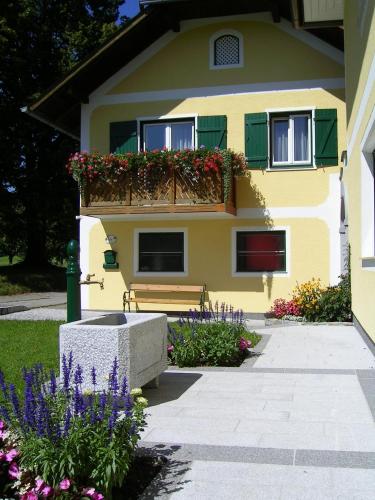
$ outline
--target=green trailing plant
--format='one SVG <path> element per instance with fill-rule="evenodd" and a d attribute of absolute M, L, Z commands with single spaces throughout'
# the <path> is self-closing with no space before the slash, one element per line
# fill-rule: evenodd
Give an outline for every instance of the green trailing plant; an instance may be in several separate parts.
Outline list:
<path fill-rule="evenodd" d="M 131 175 L 149 191 L 153 191 L 165 176 L 174 171 L 188 178 L 193 183 L 197 184 L 206 177 L 223 176 L 224 199 L 228 201 L 232 188 L 232 181 L 233 175 L 240 176 L 246 173 L 246 162 L 243 154 L 234 152 L 229 149 L 207 149 L 203 147 L 197 150 L 157 150 L 135 153 L 101 155 L 100 153 L 76 152 L 70 156 L 67 165 L 68 171 L 83 189 L 90 183 L 97 180 L 114 183 L 124 180 L 126 175 Z"/>

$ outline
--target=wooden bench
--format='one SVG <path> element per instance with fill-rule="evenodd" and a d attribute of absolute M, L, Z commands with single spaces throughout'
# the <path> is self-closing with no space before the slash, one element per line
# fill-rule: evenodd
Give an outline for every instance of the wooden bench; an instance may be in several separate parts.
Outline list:
<path fill-rule="evenodd" d="M 206 285 L 184 285 L 146 284 L 130 283 L 128 290 L 123 293 L 123 310 L 124 312 L 127 304 L 129 313 L 130 311 L 130 304 L 135 302 L 138 311 L 138 303 L 179 304 L 194 305 L 198 305 L 202 314 L 206 300 Z M 175 293 L 179 293 L 183 292 L 191 294 L 199 294 L 199 298 L 193 299 L 184 299 L 166 298 L 144 297 L 143 294 L 152 293 L 156 294 Z M 137 292 L 141 292 L 142 296 L 137 296 Z"/>

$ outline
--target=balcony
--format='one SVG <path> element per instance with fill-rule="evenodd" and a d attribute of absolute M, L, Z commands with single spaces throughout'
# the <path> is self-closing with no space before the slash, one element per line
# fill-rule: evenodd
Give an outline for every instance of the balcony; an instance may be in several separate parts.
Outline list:
<path fill-rule="evenodd" d="M 149 178 L 145 179 L 135 172 L 124 173 L 115 179 L 97 179 L 87 180 L 81 190 L 81 215 L 100 217 L 110 215 L 184 213 L 205 213 L 212 212 L 236 215 L 234 185 L 234 176 L 232 175 L 231 190 L 225 195 L 223 174 L 213 172 L 195 179 L 173 169 L 171 172 L 163 174 L 150 182 Z"/>

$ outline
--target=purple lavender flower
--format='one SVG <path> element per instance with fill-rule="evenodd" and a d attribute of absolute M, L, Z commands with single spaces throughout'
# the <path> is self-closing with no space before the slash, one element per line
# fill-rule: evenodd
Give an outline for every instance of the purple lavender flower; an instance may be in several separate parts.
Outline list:
<path fill-rule="evenodd" d="M 4 420 L 5 420 L 8 425 L 11 421 L 11 419 L 7 407 L 3 405 L 1 405 L 0 408 L 0 417 Z"/>
<path fill-rule="evenodd" d="M 33 374 L 30 370 L 30 372 L 26 372 L 24 376 L 25 380 L 24 403 L 24 420 L 29 429 L 35 429 L 35 418 L 36 420 L 35 411 L 35 399 L 33 391 Z"/>
<path fill-rule="evenodd" d="M 37 429 L 37 435 L 40 437 L 44 437 L 45 435 L 49 435 L 49 411 L 45 400 L 41 391 L 38 396 L 38 402 L 37 415 L 36 419 L 37 419 L 36 425 Z"/>
<path fill-rule="evenodd" d="M 118 362 L 117 357 L 115 357 L 112 368 L 112 371 L 110 372 L 109 381 L 109 389 L 113 394 L 117 394 L 118 390 L 119 390 L 118 373 Z"/>
<path fill-rule="evenodd" d="M 63 382 L 64 391 L 68 391 L 70 387 L 71 368 L 69 367 L 70 363 L 67 363 L 67 361 L 65 353 L 64 352 L 62 359 Z"/>
<path fill-rule="evenodd" d="M 94 388 L 94 392 L 96 390 L 97 380 L 97 376 L 95 367 L 93 366 L 91 370 L 91 378 L 92 384 Z"/>
<path fill-rule="evenodd" d="M 128 417 L 132 415 L 133 401 L 130 395 L 131 394 L 128 394 L 125 399 L 125 405 L 124 403 L 125 409 L 125 413 Z"/>
<path fill-rule="evenodd" d="M 9 386 L 10 396 L 10 400 L 12 404 L 14 414 L 20 424 L 21 424 L 22 420 L 22 416 L 19 401 L 14 384 L 10 384 Z"/>
<path fill-rule="evenodd" d="M 107 400 L 107 396 L 105 393 L 101 393 L 99 397 L 99 413 L 98 417 L 100 421 L 103 421 L 105 414 Z"/>
<path fill-rule="evenodd" d="M 80 390 L 78 384 L 76 384 L 73 394 L 73 403 L 74 411 L 75 415 L 79 415 L 84 413 L 85 411 L 85 404 L 84 399 Z"/>
<path fill-rule="evenodd" d="M 78 364 L 77 364 L 74 375 L 74 384 L 77 385 L 81 385 L 83 382 L 83 372 L 82 367 Z"/>
<path fill-rule="evenodd" d="M 57 386 L 56 377 L 55 373 L 53 369 L 51 369 L 50 372 L 50 387 L 49 387 L 51 396 L 56 394 Z"/>
<path fill-rule="evenodd" d="M 122 381 L 121 392 L 121 397 L 123 398 L 127 395 L 128 389 L 127 377 L 125 376 L 124 376 Z"/>

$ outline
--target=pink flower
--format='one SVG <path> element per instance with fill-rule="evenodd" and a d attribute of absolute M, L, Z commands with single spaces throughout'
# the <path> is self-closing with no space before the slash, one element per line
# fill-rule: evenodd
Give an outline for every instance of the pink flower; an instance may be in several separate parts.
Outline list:
<path fill-rule="evenodd" d="M 251 341 L 246 339 L 243 337 L 241 337 L 240 340 L 239 345 L 239 349 L 242 351 L 246 350 L 246 349 L 251 347 Z"/>
<path fill-rule="evenodd" d="M 1 420 L 0 421 L 0 430 L 2 430 L 6 428 L 5 422 Z"/>
<path fill-rule="evenodd" d="M 35 492 L 29 491 L 31 492 L 27 492 L 21 496 L 21 500 L 38 500 L 38 496 Z"/>
<path fill-rule="evenodd" d="M 96 493 L 95 488 L 87 488 L 83 490 L 83 494 L 84 494 L 89 497 L 92 498 L 94 497 L 92 496 Z"/>
<path fill-rule="evenodd" d="M 54 491 L 52 487 L 48 485 L 46 485 L 42 488 L 41 493 L 43 497 L 48 497 L 52 495 L 53 495 Z"/>
<path fill-rule="evenodd" d="M 66 478 L 60 482 L 60 489 L 64 491 L 68 490 L 70 488 L 71 484 L 70 480 Z"/>
<path fill-rule="evenodd" d="M 18 479 L 20 476 L 20 471 L 18 466 L 17 463 L 13 462 L 12 462 L 9 467 L 8 472 L 9 477 L 12 479 Z"/>
<path fill-rule="evenodd" d="M 1 430 L 0 431 L 0 439 L 4 439 L 4 438 L 6 435 L 5 431 Z"/>
<path fill-rule="evenodd" d="M 174 348 L 174 346 L 170 344 L 167 346 L 167 351 L 168 353 L 173 352 Z"/>
<path fill-rule="evenodd" d="M 41 489 L 45 486 L 45 482 L 42 479 L 38 478 L 40 479 L 36 479 L 35 484 L 36 484 L 36 488 L 35 488 L 37 492 L 41 491 Z"/>
<path fill-rule="evenodd" d="M 12 462 L 18 455 L 18 451 L 15 449 L 11 449 L 6 455 L 6 461 L 8 462 Z"/>
<path fill-rule="evenodd" d="M 104 496 L 100 493 L 97 492 L 91 497 L 95 500 L 103 500 L 104 498 Z"/>

